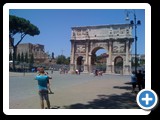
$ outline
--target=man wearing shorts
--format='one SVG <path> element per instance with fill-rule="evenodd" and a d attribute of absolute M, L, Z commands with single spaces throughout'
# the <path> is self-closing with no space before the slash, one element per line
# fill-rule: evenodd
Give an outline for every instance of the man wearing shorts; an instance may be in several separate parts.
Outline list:
<path fill-rule="evenodd" d="M 44 109 L 44 99 L 46 101 L 47 107 L 49 110 L 50 108 L 50 103 L 48 93 L 48 89 L 47 85 L 48 83 L 49 77 L 45 74 L 44 69 L 42 66 L 40 69 L 39 67 L 39 73 L 35 78 L 38 82 L 39 93 L 40 99 L 41 108 Z"/>

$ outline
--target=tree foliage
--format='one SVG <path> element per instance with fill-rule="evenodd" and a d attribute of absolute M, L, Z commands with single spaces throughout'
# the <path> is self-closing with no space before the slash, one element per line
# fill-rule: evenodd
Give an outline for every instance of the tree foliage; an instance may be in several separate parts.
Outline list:
<path fill-rule="evenodd" d="M 37 28 L 39 27 L 37 27 L 31 23 L 30 22 L 30 21 L 23 18 L 18 17 L 13 15 L 9 15 L 9 37 L 10 43 L 13 48 L 13 70 L 15 70 L 15 61 L 16 57 L 17 47 L 26 35 L 34 36 L 35 35 L 39 35 L 40 33 L 39 29 Z M 18 42 L 17 43 L 13 43 L 15 42 L 14 38 L 14 34 L 15 36 L 16 34 L 20 35 L 20 39 L 16 41 Z"/>
<path fill-rule="evenodd" d="M 18 53 L 17 57 L 17 61 L 21 62 L 21 60 L 20 53 Z"/>
<path fill-rule="evenodd" d="M 21 56 L 21 60 L 19 61 L 24 62 L 24 55 L 22 51 Z"/>
<path fill-rule="evenodd" d="M 66 60 L 65 64 L 68 65 L 70 64 L 70 57 L 67 57 Z"/>
<path fill-rule="evenodd" d="M 68 65 L 70 62 L 70 57 L 67 58 L 63 55 L 59 55 L 56 59 L 56 63 L 59 64 L 63 64 Z"/>
<path fill-rule="evenodd" d="M 26 63 L 28 63 L 28 53 L 26 51 L 25 55 L 25 59 L 24 57 Z"/>
<path fill-rule="evenodd" d="M 21 38 L 22 40 L 24 36 L 28 34 L 28 35 L 32 36 L 37 35 L 41 34 L 40 33 L 39 29 L 34 25 L 30 23 L 30 21 L 23 18 L 18 17 L 13 15 L 10 15 L 9 18 L 9 28 L 10 36 L 12 39 L 14 35 L 18 33 L 19 33 L 21 34 Z"/>
<path fill-rule="evenodd" d="M 29 63 L 32 64 L 34 63 L 34 55 L 32 53 L 30 56 Z"/>
<path fill-rule="evenodd" d="M 65 64 L 65 59 L 67 58 L 63 55 L 59 55 L 57 58 L 57 59 L 56 63 L 59 64 Z"/>

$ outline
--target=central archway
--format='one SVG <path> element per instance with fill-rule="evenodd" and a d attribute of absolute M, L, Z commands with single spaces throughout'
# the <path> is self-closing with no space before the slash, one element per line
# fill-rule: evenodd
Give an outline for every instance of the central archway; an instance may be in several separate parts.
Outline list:
<path fill-rule="evenodd" d="M 107 56 L 108 58 L 107 50 L 106 50 L 102 47 L 96 47 L 92 50 L 91 55 L 91 68 L 90 68 L 92 73 L 93 72 L 96 70 L 96 69 L 100 71 L 106 72 L 107 64 Z"/>

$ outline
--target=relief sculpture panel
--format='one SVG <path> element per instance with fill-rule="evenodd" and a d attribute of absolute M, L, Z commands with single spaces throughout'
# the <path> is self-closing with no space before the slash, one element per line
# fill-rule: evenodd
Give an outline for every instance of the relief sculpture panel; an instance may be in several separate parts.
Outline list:
<path fill-rule="evenodd" d="M 124 53 L 125 51 L 125 44 L 124 43 L 120 43 L 117 42 L 113 43 L 113 53 Z"/>
<path fill-rule="evenodd" d="M 85 45 L 77 45 L 76 48 L 76 52 L 79 53 L 85 53 L 86 52 Z"/>

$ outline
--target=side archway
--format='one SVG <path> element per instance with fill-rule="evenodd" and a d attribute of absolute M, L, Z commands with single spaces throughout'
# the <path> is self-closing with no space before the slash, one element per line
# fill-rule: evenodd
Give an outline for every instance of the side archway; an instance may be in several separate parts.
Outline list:
<path fill-rule="evenodd" d="M 115 56 L 114 63 L 114 72 L 117 74 L 123 74 L 123 58 L 121 56 L 117 56 L 116 58 Z"/>
<path fill-rule="evenodd" d="M 81 71 L 82 73 L 84 69 L 83 67 L 84 65 L 83 56 L 79 56 L 78 58 L 77 56 L 77 69 Z"/>

